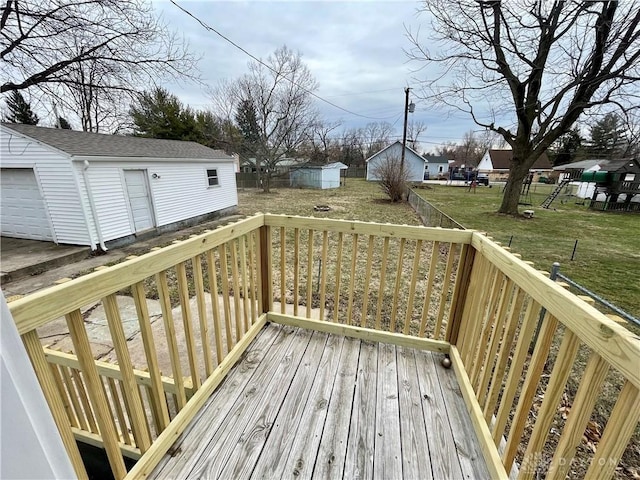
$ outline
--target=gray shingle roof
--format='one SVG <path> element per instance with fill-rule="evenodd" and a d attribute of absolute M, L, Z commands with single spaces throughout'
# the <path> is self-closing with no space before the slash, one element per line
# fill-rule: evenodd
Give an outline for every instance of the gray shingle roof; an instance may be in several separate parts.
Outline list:
<path fill-rule="evenodd" d="M 194 142 L 146 138 L 129 136 L 100 134 L 62 129 L 39 127 L 31 125 L 6 123 L 2 121 L 2 126 L 74 156 L 115 157 L 140 157 L 163 158 L 228 160 L 233 158 L 219 150 L 215 150 Z"/>

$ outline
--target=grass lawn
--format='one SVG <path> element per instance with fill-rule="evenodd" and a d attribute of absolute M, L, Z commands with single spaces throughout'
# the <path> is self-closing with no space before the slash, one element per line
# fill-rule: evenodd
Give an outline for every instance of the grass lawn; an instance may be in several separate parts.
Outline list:
<path fill-rule="evenodd" d="M 549 271 L 553 262 L 560 262 L 562 273 L 635 316 L 640 318 L 640 215 L 590 211 L 586 206 L 576 205 L 575 198 L 561 202 L 559 196 L 548 210 L 539 206 L 554 186 L 541 184 L 531 186 L 531 205 L 520 209 L 534 209 L 534 219 L 516 219 L 496 213 L 502 197 L 501 186 L 479 187 L 474 195 L 463 187 L 434 185 L 432 189 L 415 190 L 418 194 L 468 228 L 485 231 L 496 240 L 506 245 L 511 241 L 512 251 L 522 254 L 523 259 L 533 261 L 538 269 Z M 571 260 L 572 252 L 577 239 L 578 243 L 575 259 Z"/>
<path fill-rule="evenodd" d="M 523 259 L 533 261 L 539 269 L 549 271 L 553 262 L 561 263 L 561 272 L 637 317 L 640 313 L 640 215 L 597 212 L 590 211 L 585 206 L 575 205 L 575 199 L 561 203 L 561 196 L 546 210 L 538 207 L 554 186 L 539 184 L 531 187 L 531 208 L 536 211 L 533 220 L 518 219 L 496 214 L 501 198 L 501 186 L 478 187 L 475 194 L 467 192 L 467 188 L 435 185 L 428 190 L 415 191 L 466 227 L 488 232 L 494 239 L 506 245 L 511 241 L 512 251 L 522 254 Z M 329 190 L 278 189 L 268 194 L 254 189 L 239 191 L 239 212 L 246 215 L 262 212 L 415 225 L 421 224 L 418 217 L 407 204 L 390 204 L 376 185 L 363 180 L 349 178 L 344 188 Z M 327 205 L 332 209 L 328 212 L 315 212 L 314 205 Z M 570 259 L 577 239 L 578 244 L 574 261 Z"/>

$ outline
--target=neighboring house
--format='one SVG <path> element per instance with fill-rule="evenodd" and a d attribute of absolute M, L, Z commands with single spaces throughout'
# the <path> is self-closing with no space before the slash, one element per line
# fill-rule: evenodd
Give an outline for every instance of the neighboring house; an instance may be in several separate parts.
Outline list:
<path fill-rule="evenodd" d="M 328 189 L 341 187 L 341 172 L 348 169 L 348 166 L 340 162 L 320 165 L 309 164 L 302 166 L 297 169 L 290 171 L 290 181 L 292 187 L 304 188 Z"/>
<path fill-rule="evenodd" d="M 388 159 L 396 159 L 400 162 L 402 150 L 402 142 L 398 141 L 388 146 L 366 159 L 366 167 L 367 165 L 366 178 L 367 181 L 378 181 L 379 179 L 375 174 L 375 169 Z M 422 182 L 425 176 L 425 172 L 429 170 L 427 160 L 408 146 L 405 149 L 405 160 L 404 167 L 407 172 L 409 181 L 414 182 Z"/>
<path fill-rule="evenodd" d="M 484 155 L 478 165 L 477 171 L 481 173 L 485 173 L 489 175 L 490 180 L 505 180 L 508 178 L 510 165 L 513 155 L 511 150 L 505 150 L 489 149 Z M 553 171 L 552 166 L 546 154 L 544 152 L 536 161 L 530 169 L 530 173 L 533 174 L 532 181 L 538 181 L 540 177 L 548 175 Z"/>
<path fill-rule="evenodd" d="M 424 180 L 432 179 L 445 178 L 448 176 L 449 160 L 443 156 L 427 155 L 422 156 L 425 160 Z"/>
<path fill-rule="evenodd" d="M 6 236 L 96 247 L 106 248 L 104 243 L 118 240 L 120 244 L 132 241 L 142 232 L 168 230 L 231 212 L 237 205 L 234 159 L 222 152 L 191 142 L 99 134 L 18 124 L 1 123 L 0 127 L 1 181 L 1 233 Z"/>

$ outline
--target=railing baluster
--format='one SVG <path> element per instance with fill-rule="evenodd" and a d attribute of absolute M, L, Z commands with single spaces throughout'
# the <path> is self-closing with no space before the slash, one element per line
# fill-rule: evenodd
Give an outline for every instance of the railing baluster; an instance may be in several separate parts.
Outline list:
<path fill-rule="evenodd" d="M 100 434 L 95 419 L 85 388 L 85 386 L 78 370 L 73 368 L 68 368 L 70 375 L 70 379 L 76 387 L 82 406 L 84 412 L 89 426 L 89 430 L 91 433 Z"/>
<path fill-rule="evenodd" d="M 366 326 L 368 317 L 368 313 L 369 291 L 371 278 L 372 256 L 375 236 L 369 235 L 368 245 L 367 250 L 367 256 L 365 272 L 365 276 L 363 297 L 363 301 L 360 326 L 364 327 Z"/>
<path fill-rule="evenodd" d="M 83 320 L 80 310 L 75 310 L 65 316 L 75 351 L 87 384 L 89 396 L 95 411 L 97 421 L 112 472 L 116 479 L 124 478 L 127 472 L 123 460 L 118 443 L 118 438 L 113 420 L 109 413 L 105 396 L 100 385 L 100 381 L 93 357 Z"/>
<path fill-rule="evenodd" d="M 63 406 L 72 427 L 79 428 L 78 418 L 71 404 L 70 396 L 66 389 L 60 373 L 60 367 L 53 363 L 49 363 L 51 375 L 59 393 Z"/>
<path fill-rule="evenodd" d="M 522 325 L 518 338 L 516 347 L 514 351 L 510 368 L 504 391 L 502 395 L 492 434 L 496 447 L 500 443 L 517 390 L 533 333 L 537 323 L 540 309 L 540 305 L 532 299 L 529 299 Z"/>
<path fill-rule="evenodd" d="M 611 413 L 595 454 L 585 477 L 589 479 L 605 480 L 611 478 L 631 438 L 640 419 L 640 390 L 627 379 Z"/>
<path fill-rule="evenodd" d="M 516 287 L 515 298 L 511 305 L 505 326 L 505 333 L 501 340 L 499 349 L 496 360 L 496 366 L 493 370 L 486 402 L 484 406 L 484 413 L 487 424 L 490 424 L 495 408 L 498 396 L 502 388 L 502 383 L 507 363 L 511 350 L 525 296 L 525 292 Z"/>
<path fill-rule="evenodd" d="M 118 424 L 120 428 L 120 434 L 123 441 L 126 445 L 132 445 L 132 443 L 127 424 L 125 415 L 124 414 L 116 382 L 113 378 L 107 378 L 108 384 L 113 406 L 112 411 L 115 410 L 115 415 L 118 420 Z"/>
<path fill-rule="evenodd" d="M 136 444 L 143 454 L 149 447 L 151 443 L 148 433 L 145 416 L 141 401 L 133 374 L 133 368 L 115 295 L 109 295 L 103 299 L 103 304 L 110 332 L 122 377 L 125 398 L 131 408 L 130 417 L 131 424 Z"/>
<path fill-rule="evenodd" d="M 211 356 L 208 322 L 205 297 L 203 272 L 202 268 L 201 257 L 198 255 L 191 259 L 193 271 L 194 286 L 196 298 L 200 330 L 201 342 L 203 352 L 205 371 L 207 378 L 213 371 L 213 366 Z"/>
<path fill-rule="evenodd" d="M 389 250 L 389 237 L 384 237 L 383 248 L 383 253 L 381 265 L 380 270 L 380 276 L 377 305 L 375 325 L 375 329 L 380 329 L 381 325 L 381 318 L 383 303 L 385 288 L 386 271 L 388 254 Z"/>
<path fill-rule="evenodd" d="M 403 333 L 408 336 L 410 329 L 410 325 L 414 309 L 414 305 L 416 285 L 420 266 L 420 260 L 422 248 L 422 240 L 417 240 L 415 250 L 408 296 L 406 308 Z"/>
<path fill-rule="evenodd" d="M 439 340 L 441 337 L 442 324 L 444 316 L 446 303 L 449 290 L 455 257 L 456 244 L 450 242 L 448 250 L 448 257 L 444 277 L 440 302 L 434 335 L 434 339 Z M 449 317 L 449 323 L 451 320 Z"/>
<path fill-rule="evenodd" d="M 603 383 L 609 370 L 609 365 L 597 353 L 592 352 L 583 375 L 561 436 L 556 447 L 554 455 L 547 474 L 547 479 L 565 479 L 577 448 L 580 444 L 592 412 L 598 398 Z"/>
<path fill-rule="evenodd" d="M 439 253 L 439 247 L 440 243 L 434 240 L 432 248 L 430 264 L 427 280 L 427 284 L 423 303 L 421 323 L 418 336 L 423 337 L 425 336 L 427 324 L 429 317 L 429 309 L 431 302 L 431 297 Z"/>
<path fill-rule="evenodd" d="M 241 294 L 239 283 L 238 268 L 237 239 L 230 242 L 230 256 L 232 277 L 233 291 L 234 314 L 235 322 L 235 343 L 238 343 L 242 337 L 244 332 L 242 319 L 240 298 Z"/>
<path fill-rule="evenodd" d="M 299 228 L 294 228 L 294 241 L 293 284 L 293 315 L 298 317 L 299 291 L 299 287 L 300 249 L 300 232 Z"/>
<path fill-rule="evenodd" d="M 398 310 L 398 301 L 399 295 L 403 274 L 403 261 L 405 242 L 406 242 L 405 238 L 401 238 L 398 253 L 397 267 L 394 287 L 394 291 L 392 303 L 392 310 L 391 314 L 390 327 L 389 331 L 394 332 L 396 331 L 396 326 Z"/>
<path fill-rule="evenodd" d="M 494 314 L 503 290 L 505 277 L 497 268 L 491 266 L 489 269 L 489 278 L 491 278 L 491 285 L 490 295 L 480 302 L 480 308 L 476 317 L 476 323 L 471 338 L 474 345 L 473 352 L 468 359 L 471 365 L 469 378 L 477 394 L 477 385 L 482 366 L 482 362 L 493 324 Z"/>
<path fill-rule="evenodd" d="M 243 236 L 238 239 L 240 252 L 239 251 L 240 272 L 239 272 L 242 285 L 241 290 L 242 296 L 243 328 L 243 332 L 249 331 L 250 323 L 249 319 L 250 311 L 248 295 L 247 257 L 246 248 L 246 237 Z"/>
<path fill-rule="evenodd" d="M 182 374 L 182 369 L 177 345 L 177 341 L 167 281 L 167 275 L 166 271 L 160 271 L 156 276 L 156 284 L 163 317 L 163 322 L 172 370 L 174 380 L 176 387 L 176 405 L 178 411 L 182 409 L 186 403 L 186 397 L 184 387 L 184 380 Z"/>
<path fill-rule="evenodd" d="M 250 308 L 250 325 L 253 325 L 257 321 L 256 306 L 256 291 L 255 276 L 256 272 L 255 255 L 255 232 L 251 232 L 247 237 L 248 249 L 248 285 Z"/>
<path fill-rule="evenodd" d="M 503 331 L 507 318 L 507 314 L 514 290 L 514 285 L 512 279 L 506 278 L 501 293 L 499 302 L 497 306 L 497 311 L 490 337 L 489 344 L 489 348 L 482 362 L 482 367 L 477 390 L 477 398 L 482 409 L 485 405 L 485 401 L 489 384 L 493 370 L 493 368 L 500 342 L 503 337 Z"/>
<path fill-rule="evenodd" d="M 33 367 L 36 375 L 52 414 L 54 421 L 61 436 L 63 444 L 76 474 L 81 479 L 87 479 L 88 477 L 84 464 L 81 457 L 64 407 L 49 368 L 36 330 L 32 330 L 22 335 L 22 340 Z"/>
<path fill-rule="evenodd" d="M 221 291 L 223 303 L 225 332 L 227 348 L 227 352 L 231 351 L 234 345 L 232 334 L 232 332 L 230 298 L 229 285 L 228 260 L 226 250 L 226 244 L 222 243 L 219 247 L 220 274 L 221 276 Z"/>
<path fill-rule="evenodd" d="M 327 277 L 327 264 L 328 242 L 328 233 L 325 229 L 323 232 L 322 254 L 321 261 L 322 265 L 321 266 L 320 293 L 320 305 L 319 320 L 324 321 L 325 319 L 325 305 L 326 299 L 325 297 Z"/>
<path fill-rule="evenodd" d="M 353 236 L 352 258 L 351 261 L 350 280 L 348 298 L 348 303 L 346 323 L 350 326 L 352 323 L 352 314 L 354 293 L 355 283 L 355 273 L 357 260 L 358 235 L 356 232 Z"/>
<path fill-rule="evenodd" d="M 284 314 L 286 313 L 285 304 L 286 306 L 286 276 L 286 244 L 285 227 L 280 227 L 280 265 L 281 287 L 281 313 Z"/>
<path fill-rule="evenodd" d="M 69 367 L 65 366 L 60 366 L 60 369 L 65 386 L 70 396 L 73 407 L 81 429 L 87 431 L 91 431 L 88 422 L 88 417 L 84 409 L 79 402 L 80 396 L 76 386 L 73 381 L 70 374 Z"/>
<path fill-rule="evenodd" d="M 535 470 L 535 457 L 543 448 L 563 393 L 577 353 L 580 342 L 578 337 L 571 330 L 565 330 L 561 345 L 545 392 L 544 398 L 536 419 L 524 456 L 521 468 L 525 478 L 533 478 Z"/>
<path fill-rule="evenodd" d="M 161 375 L 158 362 L 157 353 L 149 316 L 144 288 L 142 281 L 132 285 L 132 293 L 136 308 L 141 335 L 142 340 L 152 385 L 151 386 L 151 403 L 157 415 L 157 426 L 160 430 L 164 430 L 169 423 L 169 416 L 166 404 L 166 399 L 162 383 Z"/>
<path fill-rule="evenodd" d="M 338 239 L 336 259 L 335 268 L 335 282 L 334 299 L 333 303 L 334 307 L 333 316 L 333 322 L 337 322 L 340 306 L 340 295 L 341 277 L 342 265 L 343 243 L 343 232 L 338 232 Z"/>
<path fill-rule="evenodd" d="M 306 318 L 311 318 L 312 300 L 313 278 L 313 259 L 314 237 L 314 230 L 310 229 L 308 231 L 307 262 L 307 266 L 306 301 Z"/>
<path fill-rule="evenodd" d="M 216 263 L 213 250 L 209 250 L 207 253 L 207 257 L 210 293 L 213 318 L 214 336 L 214 340 L 216 351 L 216 359 L 215 364 L 218 365 L 224 357 L 222 343 L 222 332 L 220 320 L 220 316 L 217 279 Z"/>

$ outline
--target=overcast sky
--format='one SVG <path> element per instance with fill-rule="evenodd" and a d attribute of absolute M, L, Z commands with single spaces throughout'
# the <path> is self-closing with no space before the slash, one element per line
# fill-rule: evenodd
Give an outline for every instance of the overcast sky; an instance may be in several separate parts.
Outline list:
<path fill-rule="evenodd" d="M 377 2 L 369 1 L 221 1 L 203 0 L 193 1 L 175 0 L 183 7 L 257 57 L 265 58 L 277 48 L 284 45 L 301 52 L 304 60 L 319 83 L 318 95 L 360 116 L 350 114 L 320 102 L 318 106 L 326 121 L 342 121 L 345 127 L 359 127 L 373 121 L 386 121 L 395 125 L 397 135 L 401 137 L 404 105 L 404 87 L 418 87 L 418 78 L 426 78 L 428 71 L 416 71 L 421 65 L 409 62 L 403 50 L 411 47 L 404 28 L 428 30 L 429 22 L 425 14 L 418 15 L 419 2 L 415 1 L 390 0 Z M 245 73 L 249 57 L 215 34 L 206 30 L 168 1 L 155 0 L 154 6 L 172 28 L 184 35 L 194 52 L 202 56 L 200 67 L 204 82 L 212 86 L 222 79 L 233 79 Z M 464 114 L 447 115 L 412 95 L 417 110 L 409 117 L 427 124 L 427 130 L 419 139 L 422 150 L 430 150 L 442 143 L 459 140 L 466 131 L 479 128 Z M 191 85 L 172 85 L 164 85 L 194 108 L 206 109 L 210 104 L 206 89 Z"/>

